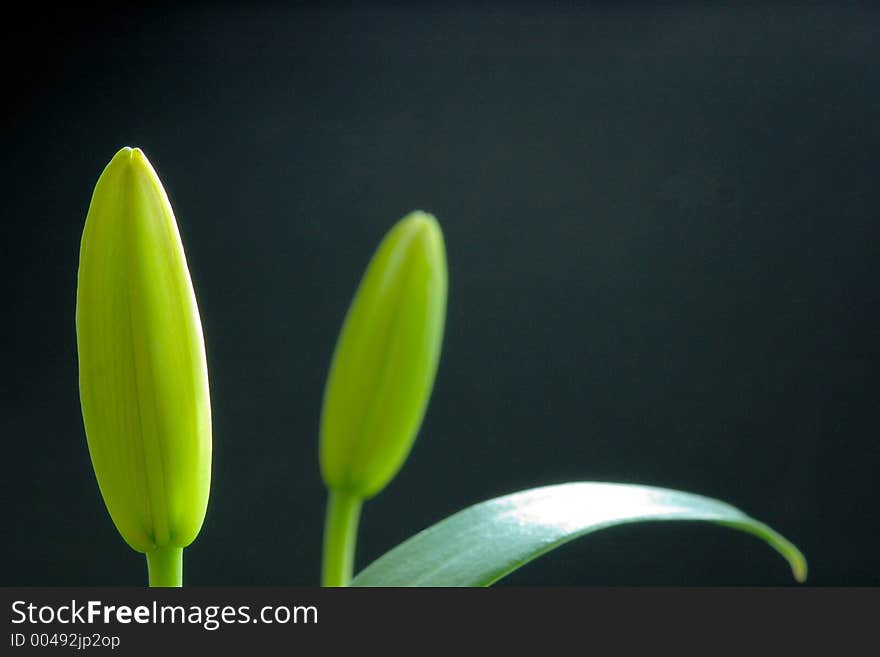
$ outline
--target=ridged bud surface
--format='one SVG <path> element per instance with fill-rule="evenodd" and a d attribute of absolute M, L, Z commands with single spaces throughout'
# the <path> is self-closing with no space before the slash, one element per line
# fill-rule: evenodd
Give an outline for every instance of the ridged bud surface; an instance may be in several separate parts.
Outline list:
<path fill-rule="evenodd" d="M 95 187 L 82 238 L 78 278 L 76 318 L 81 406 L 92 463 L 105 504 L 120 534 L 131 547 L 143 553 L 165 546 L 184 547 L 192 542 L 202 526 L 209 495 L 211 463 L 211 419 L 205 347 L 196 300 L 174 214 L 161 183 L 149 161 L 138 148 L 122 148 L 103 171 Z"/>

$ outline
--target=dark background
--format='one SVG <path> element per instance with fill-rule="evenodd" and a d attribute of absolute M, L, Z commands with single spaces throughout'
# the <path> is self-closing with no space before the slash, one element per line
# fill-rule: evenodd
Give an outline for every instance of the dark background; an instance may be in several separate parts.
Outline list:
<path fill-rule="evenodd" d="M 105 164 L 122 145 L 141 146 L 165 183 L 180 225 L 206 332 L 215 429 L 212 497 L 202 533 L 186 554 L 186 582 L 199 585 L 317 585 L 325 497 L 317 466 L 317 429 L 323 383 L 340 323 L 367 260 L 391 223 L 417 207 L 437 214 L 445 232 L 451 274 L 447 330 L 436 387 L 420 437 L 402 474 L 363 511 L 359 567 L 418 530 L 471 503 L 527 487 L 580 479 L 645 483 L 689 490 L 726 500 L 775 527 L 804 549 L 814 585 L 880 585 L 880 498 L 875 481 L 880 459 L 877 405 L 880 103 L 880 13 L 858 5 L 838 7 L 777 5 L 740 9 L 619 3 L 587 6 L 537 4 L 242 7 L 50 11 L 4 22 L 2 157 L 3 283 L 0 492 L 0 585 L 136 585 L 145 581 L 145 560 L 122 542 L 104 509 L 89 461 L 79 408 L 74 317 L 78 245 L 93 185 Z M 503 581 L 523 585 L 789 585 L 785 562 L 754 538 L 708 525 L 655 524 L 613 529 L 572 543 Z"/>

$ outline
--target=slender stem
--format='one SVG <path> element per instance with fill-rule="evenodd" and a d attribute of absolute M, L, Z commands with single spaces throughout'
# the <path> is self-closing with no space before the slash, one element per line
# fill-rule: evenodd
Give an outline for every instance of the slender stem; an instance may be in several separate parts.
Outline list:
<path fill-rule="evenodd" d="M 157 548 L 146 554 L 149 582 L 149 587 L 182 587 L 183 565 L 183 548 L 168 546 Z"/>
<path fill-rule="evenodd" d="M 352 580 L 358 525 L 362 503 L 360 498 L 344 491 L 331 491 L 328 500 L 324 534 L 322 580 L 322 585 L 326 587 L 348 586 Z"/>

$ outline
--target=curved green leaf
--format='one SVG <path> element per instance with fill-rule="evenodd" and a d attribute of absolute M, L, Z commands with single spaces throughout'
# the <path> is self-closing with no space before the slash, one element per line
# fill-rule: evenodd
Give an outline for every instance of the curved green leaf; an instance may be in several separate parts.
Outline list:
<path fill-rule="evenodd" d="M 764 540 L 787 560 L 797 581 L 805 581 L 807 565 L 803 555 L 792 543 L 766 525 L 751 518 L 735 507 L 714 499 L 675 490 L 646 486 L 590 482 L 578 482 L 532 489 L 493 499 L 467 508 L 415 535 L 377 559 L 354 578 L 353 586 L 488 586 L 537 557 L 576 538 L 600 529 L 628 523 L 666 520 L 709 521 L 746 532 Z"/>

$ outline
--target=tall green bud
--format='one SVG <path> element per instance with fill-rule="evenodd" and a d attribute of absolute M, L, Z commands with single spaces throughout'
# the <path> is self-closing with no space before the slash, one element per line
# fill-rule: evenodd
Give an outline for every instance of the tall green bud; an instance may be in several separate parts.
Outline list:
<path fill-rule="evenodd" d="M 368 266 L 344 322 L 333 357 L 325 392 L 320 435 L 320 457 L 324 481 L 329 488 L 345 490 L 366 499 L 378 493 L 400 469 L 412 446 L 424 416 L 433 385 L 441 350 L 447 293 L 447 270 L 442 233 L 435 219 L 424 212 L 414 212 L 396 224 L 383 240 Z"/>
<path fill-rule="evenodd" d="M 162 184 L 142 151 L 126 147 L 119 151 L 103 171 L 94 190 L 82 238 L 78 278 L 76 317 L 81 405 L 90 455 L 103 499 L 118 531 L 133 549 L 146 554 L 151 585 L 170 586 L 182 584 L 182 550 L 195 539 L 203 523 L 209 495 L 211 464 L 211 418 L 205 349 L 198 308 L 174 214 Z"/>
<path fill-rule="evenodd" d="M 320 462 L 323 479 L 330 492 L 325 537 L 324 584 L 345 585 L 350 581 L 360 503 L 381 491 L 399 471 L 411 449 L 423 419 L 434 382 L 441 351 L 447 296 L 447 267 L 442 232 L 433 215 L 415 211 L 397 223 L 384 238 L 368 266 L 346 316 L 332 360 L 325 391 L 320 431 Z"/>

